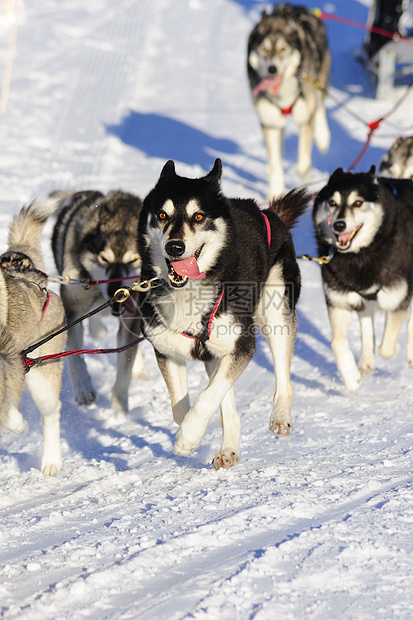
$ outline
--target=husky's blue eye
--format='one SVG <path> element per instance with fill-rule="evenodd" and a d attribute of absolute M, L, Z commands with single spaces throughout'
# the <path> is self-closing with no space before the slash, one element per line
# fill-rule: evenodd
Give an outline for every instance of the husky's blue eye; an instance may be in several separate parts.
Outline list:
<path fill-rule="evenodd" d="M 161 220 L 166 220 L 167 218 L 167 214 L 163 211 L 161 210 L 158 214 L 158 219 Z"/>

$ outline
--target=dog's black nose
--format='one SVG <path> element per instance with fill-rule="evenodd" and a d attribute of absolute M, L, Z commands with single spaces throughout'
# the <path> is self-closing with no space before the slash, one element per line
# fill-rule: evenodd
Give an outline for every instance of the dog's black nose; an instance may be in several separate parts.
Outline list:
<path fill-rule="evenodd" d="M 346 227 L 346 222 L 343 220 L 338 220 L 333 224 L 333 228 L 335 232 L 340 233 L 344 231 Z"/>
<path fill-rule="evenodd" d="M 275 65 L 270 65 L 268 68 L 268 72 L 271 74 L 273 74 L 277 73 L 277 69 Z"/>
<path fill-rule="evenodd" d="M 179 240 L 172 240 L 167 242 L 165 246 L 165 250 L 169 256 L 174 257 L 178 257 L 182 255 L 185 251 L 185 246 L 183 242 Z"/>

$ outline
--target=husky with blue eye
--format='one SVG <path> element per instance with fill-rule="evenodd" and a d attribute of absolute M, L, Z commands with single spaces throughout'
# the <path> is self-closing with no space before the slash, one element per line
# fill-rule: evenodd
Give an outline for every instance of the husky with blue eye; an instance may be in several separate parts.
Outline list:
<path fill-rule="evenodd" d="M 363 376 L 374 372 L 375 366 L 374 312 L 377 307 L 386 312 L 385 328 L 379 351 L 383 358 L 394 358 L 399 352 L 398 335 L 409 308 L 407 351 L 408 364 L 413 367 L 413 320 L 410 306 L 413 293 L 413 182 L 409 180 L 399 180 L 375 176 L 375 166 L 369 172 L 355 174 L 337 169 L 315 199 L 313 211 L 313 218 L 320 256 L 325 255 L 330 256 L 330 261 L 321 267 L 324 288 L 332 332 L 332 347 L 336 357 L 337 366 L 346 388 L 354 393 L 359 387 Z M 362 347 L 358 365 L 350 349 L 348 335 L 352 314 L 355 310 L 360 319 Z"/>
<path fill-rule="evenodd" d="M 174 450 L 177 455 L 187 455 L 199 446 L 213 414 L 220 407 L 223 433 L 222 445 L 212 461 L 215 469 L 232 467 L 239 461 L 240 421 L 235 405 L 233 386 L 248 364 L 255 352 L 255 334 L 258 329 L 264 334 L 274 359 L 276 385 L 269 428 L 276 434 L 287 435 L 292 431 L 290 367 L 296 330 L 295 306 L 300 292 L 300 275 L 289 230 L 307 206 L 308 196 L 304 190 L 294 190 L 262 212 L 254 199 L 234 199 L 223 196 L 220 183 L 222 165 L 218 158 L 211 171 L 203 178 L 195 179 L 177 176 L 172 160 L 166 163 L 155 187 L 144 200 L 138 228 L 138 250 L 142 259 L 142 279 L 158 278 L 157 286 L 148 293 L 142 293 L 139 301 L 143 333 L 152 344 L 171 399 L 174 420 L 179 425 Z M 210 380 L 209 384 L 190 407 L 185 363 L 192 360 L 204 361 Z"/>

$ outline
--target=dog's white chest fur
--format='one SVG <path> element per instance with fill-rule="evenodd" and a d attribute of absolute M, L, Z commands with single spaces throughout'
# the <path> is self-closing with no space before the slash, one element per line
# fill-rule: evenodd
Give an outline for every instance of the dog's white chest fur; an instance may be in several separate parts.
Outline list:
<path fill-rule="evenodd" d="M 408 290 L 407 281 L 402 279 L 397 283 L 390 287 L 382 286 L 384 287 L 375 286 L 365 291 L 359 293 L 354 291 L 346 292 L 339 291 L 325 287 L 326 296 L 331 304 L 336 307 L 346 309 L 359 309 L 367 298 L 371 296 L 376 296 L 376 302 L 379 309 L 386 311 L 392 311 L 397 310 L 406 297 Z"/>
<path fill-rule="evenodd" d="M 207 286 L 191 282 L 183 289 L 168 291 L 158 313 L 161 325 L 146 328 L 147 334 L 156 349 L 161 353 L 177 360 L 192 360 L 197 336 L 205 331 L 205 324 L 210 324 L 210 336 L 206 342 L 206 346 L 213 356 L 219 358 L 233 351 L 236 339 L 234 318 L 231 313 L 224 313 L 216 317 L 213 310 L 219 296 L 218 286 Z"/>

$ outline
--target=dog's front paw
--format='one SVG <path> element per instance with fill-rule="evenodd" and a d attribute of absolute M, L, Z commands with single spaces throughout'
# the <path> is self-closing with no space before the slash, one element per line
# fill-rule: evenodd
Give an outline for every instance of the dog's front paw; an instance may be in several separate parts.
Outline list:
<path fill-rule="evenodd" d="M 223 450 L 216 454 L 212 462 L 212 464 L 216 470 L 221 468 L 225 469 L 235 466 L 239 461 L 239 456 L 236 452 L 229 450 Z"/>
<path fill-rule="evenodd" d="M 178 430 L 176 435 L 176 439 L 174 447 L 174 454 L 181 456 L 187 456 L 200 445 L 200 439 L 198 442 L 195 438 L 188 437 L 184 434 L 181 426 Z"/>
<path fill-rule="evenodd" d="M 124 414 L 128 413 L 129 408 L 128 401 L 128 393 L 119 395 L 117 392 L 113 391 L 111 399 L 111 407 L 116 411 Z"/>
<path fill-rule="evenodd" d="M 20 434 L 24 433 L 28 428 L 28 424 L 18 409 L 13 406 L 9 411 L 7 417 L 3 423 L 4 427 L 11 431 L 15 433 Z"/>
<path fill-rule="evenodd" d="M 401 350 L 400 344 L 396 343 L 393 349 L 387 348 L 382 345 L 379 349 L 379 352 L 380 356 L 386 359 L 395 359 L 399 354 Z"/>
<path fill-rule="evenodd" d="M 286 411 L 276 411 L 272 413 L 270 419 L 270 423 L 269 427 L 272 432 L 276 434 L 284 436 L 288 436 L 293 430 L 292 420 L 290 412 Z"/>
<path fill-rule="evenodd" d="M 358 369 L 360 373 L 361 378 L 373 374 L 375 370 L 375 364 L 374 360 L 369 360 L 362 358 L 360 358 L 358 365 Z"/>
<path fill-rule="evenodd" d="M 53 477 L 57 475 L 61 470 L 62 466 L 62 463 L 44 463 L 46 464 L 42 464 L 41 471 L 43 475 L 49 477 Z"/>
<path fill-rule="evenodd" d="M 92 390 L 85 390 L 77 392 L 76 391 L 75 397 L 75 401 L 77 405 L 82 406 L 88 406 L 95 402 L 97 397 L 97 395 L 94 389 L 90 389 Z"/>

